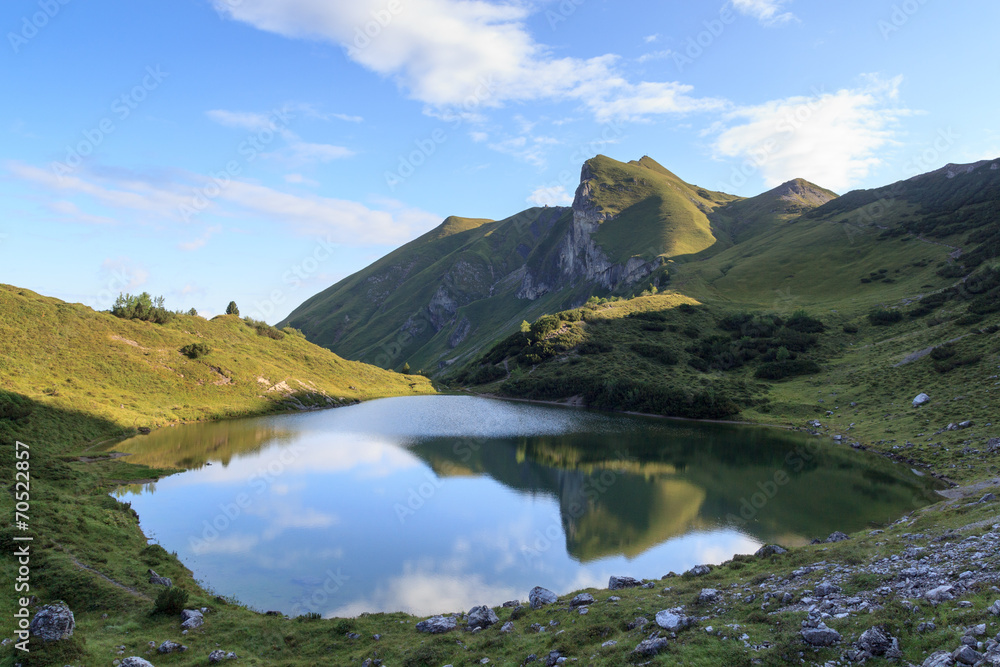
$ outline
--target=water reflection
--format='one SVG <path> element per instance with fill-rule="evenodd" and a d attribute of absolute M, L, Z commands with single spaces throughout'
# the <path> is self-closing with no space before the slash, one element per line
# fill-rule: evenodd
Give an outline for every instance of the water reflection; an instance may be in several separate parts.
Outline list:
<path fill-rule="evenodd" d="M 116 446 L 149 466 L 191 468 L 158 482 L 156 489 L 129 487 L 120 490 L 139 512 L 144 529 L 180 557 L 209 587 L 262 609 L 344 615 L 383 610 L 434 613 L 525 597 L 530 586 L 543 585 L 561 592 L 605 584 L 612 573 L 651 577 L 752 551 L 762 542 L 802 543 L 835 530 L 849 531 L 892 519 L 933 499 L 929 481 L 883 459 L 775 430 L 621 417 L 464 397 L 437 396 L 382 400 L 332 411 L 166 429 Z"/>

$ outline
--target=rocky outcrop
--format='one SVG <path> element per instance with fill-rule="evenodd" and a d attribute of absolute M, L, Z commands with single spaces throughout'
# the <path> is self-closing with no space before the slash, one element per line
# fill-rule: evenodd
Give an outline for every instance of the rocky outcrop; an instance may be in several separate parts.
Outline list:
<path fill-rule="evenodd" d="M 31 634 L 46 642 L 62 640 L 72 636 L 75 628 L 75 621 L 73 613 L 65 603 L 57 602 L 53 604 L 43 606 L 34 616 L 29 627 Z"/>
<path fill-rule="evenodd" d="M 532 609 L 538 609 L 545 605 L 554 604 L 558 599 L 555 593 L 542 587 L 536 586 L 529 593 L 529 603 Z"/>
<path fill-rule="evenodd" d="M 443 634 L 457 629 L 457 622 L 454 616 L 435 616 L 420 622 L 416 626 L 416 631 L 432 634 Z"/>

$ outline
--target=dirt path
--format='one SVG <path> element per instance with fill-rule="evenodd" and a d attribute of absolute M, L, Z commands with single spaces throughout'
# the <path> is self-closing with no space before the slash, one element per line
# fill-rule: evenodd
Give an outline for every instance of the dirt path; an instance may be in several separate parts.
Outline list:
<path fill-rule="evenodd" d="M 152 598 L 138 590 L 134 588 L 121 583 L 109 577 L 103 573 L 81 562 L 60 544 L 55 542 L 70 558 L 77 567 L 83 570 L 93 573 L 116 587 L 125 591 L 132 595 L 148 602 L 152 602 Z"/>

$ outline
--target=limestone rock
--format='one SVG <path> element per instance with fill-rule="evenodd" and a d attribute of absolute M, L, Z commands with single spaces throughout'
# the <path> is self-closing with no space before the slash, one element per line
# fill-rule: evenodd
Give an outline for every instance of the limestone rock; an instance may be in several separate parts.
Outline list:
<path fill-rule="evenodd" d="M 917 407 L 926 403 L 931 399 L 926 393 L 920 393 L 913 399 L 912 403 L 913 407 Z"/>
<path fill-rule="evenodd" d="M 153 570 L 149 568 L 148 572 L 149 578 L 149 583 L 155 585 L 161 585 L 167 587 L 172 587 L 172 580 L 167 577 L 163 577 L 159 575 Z"/>
<path fill-rule="evenodd" d="M 778 555 L 787 553 L 787 550 L 777 545 L 763 545 L 755 554 L 756 557 L 761 558 L 768 557 L 774 555 Z"/>
<path fill-rule="evenodd" d="M 198 610 L 189 610 L 185 609 L 181 613 L 182 622 L 181 627 L 186 630 L 191 630 L 200 627 L 204 624 L 204 620 L 202 612 Z"/>
<path fill-rule="evenodd" d="M 558 601 L 558 596 L 552 591 L 536 585 L 529 593 L 529 601 L 531 608 L 536 610 L 545 605 L 552 604 Z"/>
<path fill-rule="evenodd" d="M 643 641 L 633 650 L 633 654 L 639 657 L 651 657 L 655 656 L 668 648 L 669 644 L 669 640 L 662 638 L 657 638 L 653 639 L 648 639 Z"/>
<path fill-rule="evenodd" d="M 170 640 L 166 640 L 158 647 L 157 651 L 161 654 L 166 654 L 176 652 L 181 652 L 186 651 L 188 647 Z"/>
<path fill-rule="evenodd" d="M 692 624 L 692 619 L 684 615 L 680 608 L 659 611 L 656 615 L 655 620 L 658 626 L 669 631 L 676 632 L 684 629 L 688 627 Z"/>
<path fill-rule="evenodd" d="M 75 626 L 75 620 L 72 612 L 66 604 L 60 601 L 53 604 L 43 606 L 34 616 L 29 627 L 31 634 L 40 638 L 45 642 L 62 640 L 72 636 Z"/>
<path fill-rule="evenodd" d="M 440 634 L 449 632 L 457 628 L 457 623 L 455 617 L 451 616 L 435 616 L 416 624 L 416 628 L 418 632 L 434 634 Z"/>
<path fill-rule="evenodd" d="M 125 658 L 119 663 L 119 667 L 154 667 L 153 664 L 142 658 L 137 656 L 131 656 Z"/>
<path fill-rule="evenodd" d="M 700 564 L 702 565 L 697 565 L 688 570 L 684 574 L 688 576 L 703 576 L 707 574 L 712 570 L 708 565 Z"/>
<path fill-rule="evenodd" d="M 626 588 L 637 587 L 642 585 L 642 582 L 630 576 L 616 576 L 612 575 L 609 580 L 608 590 L 618 590 Z"/>
<path fill-rule="evenodd" d="M 817 627 L 813 628 L 808 627 L 803 629 L 801 633 L 805 642 L 813 646 L 822 647 L 830 646 L 841 641 L 842 637 L 836 630 L 829 628 L 821 622 Z"/>
<path fill-rule="evenodd" d="M 470 628 L 487 628 L 499 622 L 499 619 L 495 612 L 489 607 L 484 605 L 473 607 L 468 614 L 468 623 Z"/>

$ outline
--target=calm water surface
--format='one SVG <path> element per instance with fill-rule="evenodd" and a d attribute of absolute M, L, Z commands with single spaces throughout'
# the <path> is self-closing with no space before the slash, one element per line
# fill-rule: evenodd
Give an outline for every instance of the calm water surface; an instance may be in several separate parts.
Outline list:
<path fill-rule="evenodd" d="M 651 578 L 755 551 L 764 542 L 799 545 L 838 529 L 848 532 L 891 520 L 934 499 L 932 482 L 882 458 L 827 444 L 821 439 L 770 429 L 656 420 L 458 396 L 389 398 L 336 410 L 168 428 L 119 444 L 132 462 L 187 469 L 149 485 L 122 487 L 117 495 L 132 503 L 148 536 L 179 556 L 205 586 L 262 610 L 344 616 L 376 611 L 438 613 L 526 598 L 529 588 L 539 584 L 560 593 L 606 584 L 612 573 Z"/>

